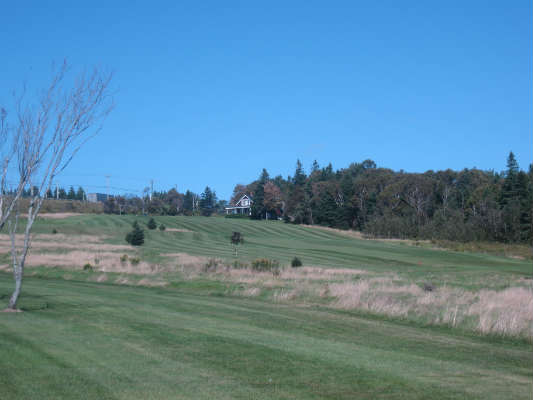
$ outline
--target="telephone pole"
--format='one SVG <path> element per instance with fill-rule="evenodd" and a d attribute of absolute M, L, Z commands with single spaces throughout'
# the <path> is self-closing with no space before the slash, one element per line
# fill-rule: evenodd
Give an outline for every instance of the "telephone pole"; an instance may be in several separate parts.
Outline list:
<path fill-rule="evenodd" d="M 149 198 L 151 202 L 152 201 L 153 189 L 153 185 L 154 181 L 152 178 L 150 181 L 150 194 Z"/>

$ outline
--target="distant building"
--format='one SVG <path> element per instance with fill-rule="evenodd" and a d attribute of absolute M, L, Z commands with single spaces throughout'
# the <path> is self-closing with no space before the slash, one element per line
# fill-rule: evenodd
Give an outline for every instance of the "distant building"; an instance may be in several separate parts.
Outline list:
<path fill-rule="evenodd" d="M 97 193 L 88 193 L 87 196 L 87 201 L 90 202 L 94 203 L 99 202 L 104 202 L 106 201 L 108 197 L 108 195 L 107 194 Z M 113 197 L 111 196 L 109 196 L 109 197 Z"/>
<path fill-rule="evenodd" d="M 227 214 L 236 214 L 251 215 L 251 206 L 253 201 L 252 200 L 249 196 L 245 194 L 235 203 L 235 205 L 229 207 L 225 207 L 226 213 Z"/>

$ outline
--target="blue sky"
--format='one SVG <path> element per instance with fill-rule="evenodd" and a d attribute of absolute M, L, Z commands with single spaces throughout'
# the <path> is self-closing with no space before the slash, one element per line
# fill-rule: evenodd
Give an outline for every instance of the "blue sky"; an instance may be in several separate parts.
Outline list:
<path fill-rule="evenodd" d="M 532 161 L 532 1 L 508 1 L 397 2 L 319 1 L 220 2 L 106 1 L 79 2 L 41 1 L 10 2 L 1 6 L 0 25 L 3 52 L 0 70 L 0 103 L 9 103 L 11 90 L 21 88 L 24 81 L 32 88 L 42 87 L 50 75 L 52 62 L 66 58 L 75 69 L 95 65 L 115 70 L 116 108 L 109 117 L 101 134 L 88 144 L 58 180 L 61 185 L 86 185 L 91 192 L 106 184 L 104 175 L 111 174 L 111 186 L 139 191 L 154 178 L 156 188 L 202 191 L 206 184 L 214 188 L 220 198 L 228 198 L 235 183 L 247 183 L 258 177 L 263 166 L 273 175 L 292 175 L 297 157 L 309 168 L 313 160 L 339 168 L 370 157 L 380 166 L 416 172 L 449 168 L 504 169 L 508 151 L 513 150 L 524 170 Z"/>

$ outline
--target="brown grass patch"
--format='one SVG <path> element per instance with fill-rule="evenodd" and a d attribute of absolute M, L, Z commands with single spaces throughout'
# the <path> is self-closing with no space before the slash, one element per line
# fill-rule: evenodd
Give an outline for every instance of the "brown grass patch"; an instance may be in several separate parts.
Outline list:
<path fill-rule="evenodd" d="M 63 219 L 76 216 L 80 216 L 84 214 L 81 213 L 69 212 L 60 212 L 56 213 L 39 213 L 38 217 L 46 219 Z"/>
<path fill-rule="evenodd" d="M 80 249 L 96 251 L 131 251 L 132 247 L 128 245 L 116 245 L 101 243 L 107 237 L 103 236 L 83 235 L 50 234 L 40 234 L 32 237 L 31 249 L 35 250 L 44 249 L 53 249 L 76 250 Z M 0 234 L 0 253 L 6 253 L 10 251 L 11 247 L 9 235 L 4 234 Z M 15 236 L 17 245 L 22 245 L 24 237 L 20 234 Z"/>
<path fill-rule="evenodd" d="M 181 228 L 166 228 L 165 231 L 168 232 L 194 232 L 192 231 L 187 229 Z"/>
<path fill-rule="evenodd" d="M 137 286 L 156 287 L 163 287 L 168 285 L 168 282 L 167 282 L 160 280 L 152 280 L 145 278 L 143 278 L 137 282 Z"/>

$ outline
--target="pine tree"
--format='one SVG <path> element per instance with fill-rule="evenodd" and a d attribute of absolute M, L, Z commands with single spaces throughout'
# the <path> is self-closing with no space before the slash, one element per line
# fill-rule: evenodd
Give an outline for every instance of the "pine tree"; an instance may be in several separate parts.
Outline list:
<path fill-rule="evenodd" d="M 80 186 L 79 186 L 75 196 L 76 200 L 81 200 L 79 201 L 85 200 L 85 193 L 84 189 Z"/>
<path fill-rule="evenodd" d="M 144 232 L 140 227 L 136 220 L 133 224 L 133 229 L 126 236 L 125 241 L 134 246 L 139 246 L 143 244 L 144 242 Z"/>
<path fill-rule="evenodd" d="M 505 172 L 505 177 L 502 189 L 500 204 L 504 206 L 513 198 L 517 196 L 517 181 L 519 170 L 519 166 L 512 151 L 511 151 L 507 159 L 507 169 Z"/>
<path fill-rule="evenodd" d="M 67 199 L 72 200 L 74 200 L 76 197 L 76 193 L 73 186 L 70 186 L 67 196 Z"/>
<path fill-rule="evenodd" d="M 217 198 L 216 197 L 216 193 L 209 188 L 209 186 L 206 186 L 205 191 L 201 194 L 201 198 L 199 204 L 201 212 L 203 216 L 208 216 L 212 215 L 215 210 L 216 202 Z"/>
<path fill-rule="evenodd" d="M 157 228 L 157 225 L 153 217 L 151 218 L 150 219 L 147 224 L 148 229 L 153 230 Z"/>
<path fill-rule="evenodd" d="M 183 206 L 184 214 L 187 215 L 192 215 L 193 211 L 193 207 L 194 197 L 193 193 L 188 190 L 187 190 L 184 196 L 183 202 Z"/>
<path fill-rule="evenodd" d="M 267 210 L 264 204 L 265 186 L 269 179 L 269 175 L 266 169 L 263 169 L 261 175 L 257 184 L 257 187 L 254 193 L 253 199 L 253 203 L 251 209 L 251 219 L 261 219 L 266 218 L 266 214 Z"/>

